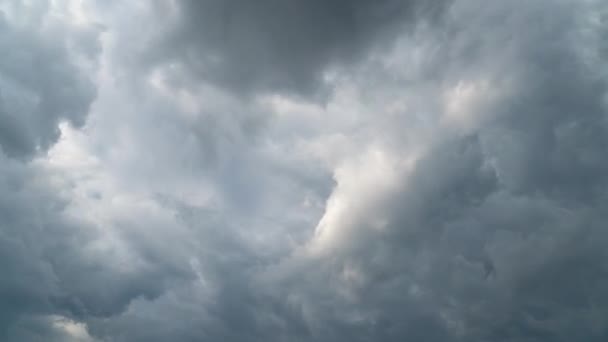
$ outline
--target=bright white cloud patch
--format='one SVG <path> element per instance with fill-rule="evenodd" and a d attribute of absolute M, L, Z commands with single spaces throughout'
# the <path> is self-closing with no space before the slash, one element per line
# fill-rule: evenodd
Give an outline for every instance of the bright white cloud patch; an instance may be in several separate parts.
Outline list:
<path fill-rule="evenodd" d="M 602 1 L 514 1 L 489 3 L 478 0 L 435 1 L 402 0 L 178 1 L 8 1 L 0 2 L 0 340 L 5 341 L 480 341 L 606 341 L 608 301 L 606 199 L 608 192 L 608 102 L 606 6 Z"/>

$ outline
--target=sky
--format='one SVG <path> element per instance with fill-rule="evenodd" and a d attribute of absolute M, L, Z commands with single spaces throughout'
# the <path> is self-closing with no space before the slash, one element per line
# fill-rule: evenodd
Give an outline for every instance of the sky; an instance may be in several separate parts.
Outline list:
<path fill-rule="evenodd" d="M 0 340 L 10 342 L 153 342 L 157 341 L 290 342 L 394 341 L 531 342 L 608 341 L 608 2 L 601 0 L 255 0 L 0 0 Z"/>

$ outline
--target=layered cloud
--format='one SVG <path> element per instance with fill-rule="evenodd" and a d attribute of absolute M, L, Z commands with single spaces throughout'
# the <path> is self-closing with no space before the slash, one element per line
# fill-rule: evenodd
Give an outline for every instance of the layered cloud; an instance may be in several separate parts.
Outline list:
<path fill-rule="evenodd" d="M 0 247 L 3 275 L 0 279 L 0 339 L 11 341 L 539 341 L 603 341 L 607 338 L 608 282 L 606 244 L 608 121 L 607 28 L 608 8 L 600 1 L 513 1 L 494 4 L 476 0 L 437 1 L 203 1 L 133 2 L 7 2 L 0 7 L 0 47 L 9 52 L 0 61 Z"/>

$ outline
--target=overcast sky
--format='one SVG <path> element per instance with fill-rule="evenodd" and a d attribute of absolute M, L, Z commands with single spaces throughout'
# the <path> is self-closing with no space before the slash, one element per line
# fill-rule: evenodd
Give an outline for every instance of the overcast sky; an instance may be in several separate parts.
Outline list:
<path fill-rule="evenodd" d="M 535 342 L 608 341 L 608 29 L 608 2 L 601 0 L 133 0 L 0 0 L 0 340 L 10 342 L 163 342 L 167 341 L 270 342 L 403 342 Z"/>

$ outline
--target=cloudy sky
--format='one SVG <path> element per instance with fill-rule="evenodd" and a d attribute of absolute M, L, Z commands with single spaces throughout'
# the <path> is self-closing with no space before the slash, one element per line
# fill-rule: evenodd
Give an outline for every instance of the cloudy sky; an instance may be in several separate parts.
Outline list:
<path fill-rule="evenodd" d="M 137 0 L 0 0 L 0 340 L 9 342 L 314 341 L 598 342 L 608 340 L 608 18 L 608 3 L 603 0 Z"/>

